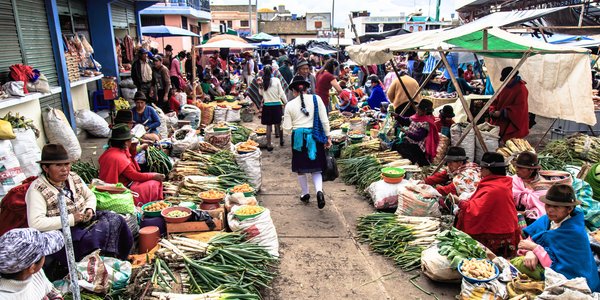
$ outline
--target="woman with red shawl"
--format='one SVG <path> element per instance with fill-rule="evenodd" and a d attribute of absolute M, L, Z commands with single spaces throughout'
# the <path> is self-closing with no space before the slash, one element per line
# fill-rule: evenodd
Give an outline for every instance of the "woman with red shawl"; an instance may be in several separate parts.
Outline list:
<path fill-rule="evenodd" d="M 329 59 L 325 64 L 322 69 L 317 72 L 316 77 L 316 85 L 315 92 L 321 99 L 327 108 L 327 112 L 331 111 L 331 107 L 329 101 L 330 97 L 329 96 L 330 89 L 333 87 L 339 95 L 342 91 L 342 89 L 339 84 L 334 74 L 336 69 L 340 64 L 334 59 Z"/>
<path fill-rule="evenodd" d="M 437 154 L 437 150 L 439 142 L 439 137 L 438 130 L 435 124 L 435 119 L 432 114 L 433 110 L 433 105 L 430 100 L 424 99 L 417 105 L 417 113 L 410 117 L 404 117 L 396 115 L 398 123 L 403 126 L 408 126 L 408 129 L 401 128 L 400 130 L 404 133 L 404 138 L 402 142 L 394 145 L 392 149 L 398 151 L 404 158 L 408 159 L 414 164 L 421 166 L 428 166 Z"/>
<path fill-rule="evenodd" d="M 99 158 L 99 178 L 107 183 L 115 184 L 120 182 L 134 192 L 140 196 L 133 198 L 136 204 L 142 203 L 143 204 L 153 201 L 163 199 L 163 188 L 162 183 L 165 179 L 164 174 L 154 173 L 141 173 L 139 165 L 131 155 L 129 151 L 132 137 L 128 124 L 119 124 L 112 128 L 111 138 L 109 140 L 110 148 L 105 151 Z"/>
<path fill-rule="evenodd" d="M 469 200 L 458 202 L 459 212 L 456 228 L 468 234 L 473 238 L 481 243 L 498 256 L 509 258 L 516 256 L 517 247 L 520 240 L 521 232 L 518 222 L 516 209 L 514 204 L 512 192 L 512 179 L 506 175 L 506 164 L 502 155 L 494 152 L 488 152 L 483 155 L 480 165 L 481 180 L 474 193 Z"/>
<path fill-rule="evenodd" d="M 504 89 L 500 93 L 489 109 L 491 118 L 491 123 L 500 127 L 500 139 L 504 142 L 512 138 L 523 138 L 527 136 L 529 132 L 528 90 L 526 87 L 526 82 L 521 79 L 517 72 Z M 500 81 L 505 81 L 514 68 L 507 67 L 502 70 Z"/>

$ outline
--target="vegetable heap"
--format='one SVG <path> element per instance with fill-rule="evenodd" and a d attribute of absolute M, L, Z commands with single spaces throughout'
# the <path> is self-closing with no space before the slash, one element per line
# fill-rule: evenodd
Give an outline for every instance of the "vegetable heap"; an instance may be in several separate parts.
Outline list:
<path fill-rule="evenodd" d="M 513 138 L 514 139 L 507 140 L 504 147 L 498 148 L 496 152 L 502 154 L 505 158 L 509 162 L 515 159 L 522 152 L 526 151 L 535 153 L 535 150 L 526 140 Z M 515 166 L 511 164 L 508 171 L 515 175 L 516 171 Z"/>
<path fill-rule="evenodd" d="M 232 153 L 224 150 L 214 154 L 204 154 L 190 150 L 186 150 L 182 156 L 182 160 L 178 161 L 169 177 L 174 180 L 182 180 L 179 191 L 179 195 L 196 195 L 200 192 L 212 189 L 224 190 L 249 181 L 244 171 L 238 166 Z"/>
<path fill-rule="evenodd" d="M 391 213 L 375 213 L 359 218 L 357 229 L 359 235 L 363 242 L 368 243 L 375 252 L 392 258 L 401 269 L 405 271 L 409 271 L 419 267 L 421 259 L 421 252 L 435 241 L 435 237 L 440 231 L 440 222 L 437 218 L 423 217 L 397 216 Z"/>
<path fill-rule="evenodd" d="M 437 237 L 438 242 L 439 240 L 438 249 L 439 247 L 438 253 L 441 255 L 446 256 L 451 263 L 451 268 L 456 268 L 461 261 L 472 258 L 487 258 L 486 253 L 479 243 L 463 232 L 455 228 L 440 233 Z"/>
<path fill-rule="evenodd" d="M 98 176 L 99 172 L 97 167 L 92 163 L 90 163 L 82 161 L 77 161 L 71 165 L 71 170 L 81 177 L 81 178 L 85 183 L 90 184 L 94 178 L 98 178 Z"/>
<path fill-rule="evenodd" d="M 234 128 L 232 132 L 232 144 L 236 144 L 240 142 L 244 142 L 248 140 L 250 135 L 252 132 L 252 130 L 246 127 L 240 125 L 236 125 L 234 126 L 229 126 L 233 128 Z"/>
<path fill-rule="evenodd" d="M 173 168 L 170 158 L 160 149 L 154 146 L 149 146 L 146 153 L 147 164 L 150 172 L 159 173 L 168 176 L 170 172 Z"/>
<path fill-rule="evenodd" d="M 464 260 L 461 266 L 461 272 L 465 275 L 472 278 L 482 280 L 489 279 L 495 275 L 495 270 L 494 265 L 486 260 L 477 259 L 471 258 L 473 259 L 468 259 Z"/>
<path fill-rule="evenodd" d="M 236 215 L 240 215 L 245 216 L 257 214 L 262 212 L 265 210 L 264 207 L 251 205 L 246 205 L 242 206 L 238 209 L 235 212 Z"/>

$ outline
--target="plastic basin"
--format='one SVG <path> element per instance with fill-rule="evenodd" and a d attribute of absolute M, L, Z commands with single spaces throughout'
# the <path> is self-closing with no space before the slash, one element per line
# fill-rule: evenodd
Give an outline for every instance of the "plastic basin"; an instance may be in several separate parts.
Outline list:
<path fill-rule="evenodd" d="M 191 211 L 189 208 L 185 207 L 171 207 L 163 210 L 162 210 L 161 214 L 165 221 L 169 223 L 182 223 L 188 220 L 191 216 Z M 173 211 L 180 211 L 186 213 L 187 213 L 187 215 L 182 217 L 169 217 L 168 214 L 169 213 Z"/>
<path fill-rule="evenodd" d="M 152 204 L 155 203 L 160 202 L 162 201 L 154 201 L 144 204 L 142 207 L 143 214 L 148 217 L 160 217 L 161 215 L 161 211 L 147 211 L 146 208 Z M 168 207 L 170 207 L 173 205 L 169 202 L 165 201 L 164 202 L 168 204 Z"/>
<path fill-rule="evenodd" d="M 405 173 L 405 170 L 401 168 L 393 167 L 385 167 L 387 168 L 382 168 L 381 171 L 382 175 L 389 178 L 400 178 L 404 177 Z"/>
<path fill-rule="evenodd" d="M 490 262 L 494 267 L 495 273 L 492 277 L 484 279 L 479 279 L 468 276 L 462 272 L 461 268 L 463 264 L 464 260 L 460 262 L 457 268 L 458 272 L 462 275 L 465 280 L 470 283 L 484 283 L 489 282 L 495 279 L 499 276 L 499 270 L 497 266 L 490 261 L 486 260 L 489 264 Z M 478 259 L 480 260 L 484 260 L 486 259 Z"/>

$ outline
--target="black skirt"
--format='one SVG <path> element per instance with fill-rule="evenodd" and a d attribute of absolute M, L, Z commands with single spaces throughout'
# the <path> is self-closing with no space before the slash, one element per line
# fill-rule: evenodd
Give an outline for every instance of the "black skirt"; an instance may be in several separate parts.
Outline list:
<path fill-rule="evenodd" d="M 277 105 L 275 106 L 263 106 L 262 110 L 261 123 L 263 125 L 278 125 L 282 123 L 283 110 L 281 105 Z"/>
<path fill-rule="evenodd" d="M 303 144 L 302 151 L 297 151 L 293 149 L 294 139 L 294 134 L 292 134 L 292 171 L 298 173 L 308 173 L 321 172 L 325 169 L 326 165 L 326 155 L 325 151 L 324 144 L 316 142 L 316 159 L 311 161 L 308 155 L 308 151 L 306 147 L 306 140 Z"/>

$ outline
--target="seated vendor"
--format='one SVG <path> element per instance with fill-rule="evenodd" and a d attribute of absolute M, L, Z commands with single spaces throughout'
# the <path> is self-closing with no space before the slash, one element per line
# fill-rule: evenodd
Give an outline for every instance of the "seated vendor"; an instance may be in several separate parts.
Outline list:
<path fill-rule="evenodd" d="M 130 148 L 132 136 L 128 128 L 124 125 L 117 125 L 112 131 L 109 141 L 110 148 L 103 153 L 98 160 L 100 168 L 99 171 L 99 178 L 107 183 L 115 184 L 119 182 L 125 185 L 132 191 L 140 195 L 134 198 L 135 204 L 141 203 L 144 204 L 153 201 L 163 199 L 163 187 L 162 183 L 165 179 L 165 175 L 157 173 L 141 173 L 139 165 L 133 158 L 128 150 Z"/>
<path fill-rule="evenodd" d="M 396 115 L 398 122 L 401 126 L 409 126 L 408 129 L 401 128 L 400 130 L 405 134 L 403 141 L 393 145 L 392 149 L 398 151 L 402 157 L 408 159 L 414 164 L 421 166 L 428 166 L 432 160 L 436 157 L 439 140 L 439 136 L 437 128 L 435 124 L 435 120 L 432 114 L 433 110 L 433 105 L 430 100 L 424 99 L 417 105 L 417 113 L 409 118 Z"/>
<path fill-rule="evenodd" d="M 459 196 L 463 193 L 473 193 L 480 181 L 479 167 L 473 163 L 469 163 L 464 148 L 454 146 L 448 148 L 446 155 L 446 170 L 436 173 L 424 179 L 424 182 L 429 185 L 435 186 L 437 191 L 443 196 L 451 195 Z"/>
<path fill-rule="evenodd" d="M 515 256 L 521 232 L 518 222 L 517 215 L 512 195 L 512 179 L 506 176 L 506 164 L 502 155 L 494 152 L 485 152 L 480 165 L 481 180 L 474 193 L 469 200 L 457 202 L 459 210 L 456 228 L 468 234 L 476 240 L 480 242 L 495 254 L 507 258 Z"/>
<path fill-rule="evenodd" d="M 539 218 L 532 224 L 525 228 L 523 234 L 527 239 L 519 242 L 519 250 L 525 250 L 524 266 L 532 270 L 539 264 L 545 268 L 549 268 L 563 275 L 568 279 L 582 277 L 586 279 L 588 285 L 592 292 L 600 292 L 600 282 L 597 267 L 590 246 L 590 242 L 585 228 L 583 211 L 578 206 L 582 202 L 577 200 L 573 188 L 566 184 L 555 184 L 548 191 L 546 195 L 540 197 L 540 201 L 544 203 L 547 214 Z"/>
<path fill-rule="evenodd" d="M 206 74 L 203 78 L 201 85 L 203 93 L 209 96 L 213 101 L 218 95 L 219 97 L 219 93 L 214 88 L 211 82 L 212 78 L 211 74 Z"/>
<path fill-rule="evenodd" d="M 539 172 L 541 168 L 536 154 L 531 152 L 523 152 L 519 154 L 515 163 L 516 171 L 516 175 L 512 176 L 513 182 L 512 189 L 514 202 L 518 211 L 522 211 L 527 220 L 533 221 L 546 214 L 544 204 L 540 201 L 540 197 L 546 194 L 551 185 L 548 181 L 542 179 Z"/>
<path fill-rule="evenodd" d="M 59 194 L 63 194 L 65 199 L 68 213 L 68 220 L 73 242 L 75 258 L 78 261 L 99 248 L 105 256 L 114 256 L 120 259 L 126 259 L 133 245 L 133 237 L 124 218 L 116 213 L 108 211 L 96 211 L 96 196 L 75 172 L 71 172 L 71 161 L 64 147 L 59 144 L 48 144 L 43 147 L 39 163 L 43 171 L 39 178 L 33 181 L 26 194 L 27 219 L 29 227 L 45 232 L 62 228 L 58 202 Z M 67 266 L 66 251 L 62 250 L 50 256 L 63 267 Z M 128 132 L 128 128 L 121 125 L 116 128 L 123 128 Z"/>
<path fill-rule="evenodd" d="M 371 83 L 371 89 L 372 89 L 369 97 L 367 101 L 370 108 L 373 109 L 379 108 L 383 102 L 389 102 L 385 92 L 383 90 L 382 84 L 377 75 L 370 75 L 369 79 Z"/>
<path fill-rule="evenodd" d="M 157 128 L 160 126 L 160 119 L 156 111 L 151 107 L 147 105 L 147 99 L 145 95 L 141 92 L 136 92 L 134 99 L 135 107 L 131 110 L 133 119 L 134 125 L 142 124 L 147 132 L 144 136 L 144 138 L 149 140 L 156 141 L 160 140 Z"/>
<path fill-rule="evenodd" d="M 346 82 L 341 80 L 340 85 L 342 91 L 339 95 L 340 102 L 335 105 L 337 109 L 342 112 L 347 112 L 356 113 L 358 110 L 358 100 L 353 91 L 352 91 L 346 87 Z"/>
<path fill-rule="evenodd" d="M 45 256 L 53 254 L 61 250 L 64 246 L 63 234 L 59 231 L 51 231 L 43 233 L 33 228 L 20 228 L 18 229 L 12 229 L 0 237 L 0 299 L 44 299 L 53 300 L 63 299 L 46 276 L 42 268 L 45 262 Z"/>
<path fill-rule="evenodd" d="M 453 107 L 449 105 L 445 105 L 440 112 L 438 119 L 437 117 L 435 123 L 439 132 L 449 138 L 451 137 L 451 131 L 450 133 L 451 126 L 455 123 L 453 119 L 455 115 L 453 109 Z"/>
<path fill-rule="evenodd" d="M 460 68 L 458 68 L 458 77 L 456 78 L 461 90 L 462 94 L 465 95 L 478 92 L 478 90 L 470 85 L 465 79 L 464 76 L 464 70 Z M 452 93 L 456 92 L 456 88 L 452 82 L 453 81 L 449 81 L 447 91 L 448 93 Z"/>

